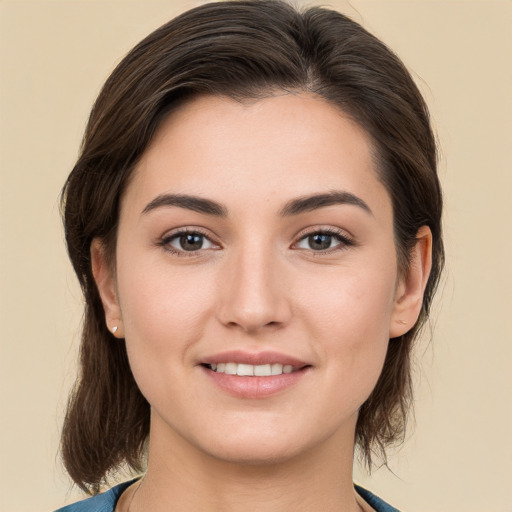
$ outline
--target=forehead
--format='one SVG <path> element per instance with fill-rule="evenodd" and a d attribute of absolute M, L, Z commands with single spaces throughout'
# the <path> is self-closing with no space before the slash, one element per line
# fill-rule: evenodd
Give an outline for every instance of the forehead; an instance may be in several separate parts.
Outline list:
<path fill-rule="evenodd" d="M 127 200 L 140 202 L 149 201 L 153 196 L 166 192 L 200 195 L 247 208 L 253 200 L 283 202 L 291 197 L 342 189 L 358 195 L 375 196 L 372 201 L 388 200 L 387 194 L 377 176 L 370 137 L 360 126 L 336 107 L 317 96 L 308 94 L 284 94 L 244 103 L 222 96 L 202 96 L 184 104 L 164 121 L 135 169 L 133 178 L 126 195 Z"/>

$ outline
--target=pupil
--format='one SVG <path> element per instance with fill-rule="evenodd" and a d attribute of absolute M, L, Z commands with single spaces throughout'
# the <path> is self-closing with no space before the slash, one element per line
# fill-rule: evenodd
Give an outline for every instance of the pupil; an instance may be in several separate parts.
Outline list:
<path fill-rule="evenodd" d="M 184 250 L 192 250 L 190 251 L 201 249 L 203 242 L 201 235 L 193 234 L 185 234 L 180 237 L 180 244 Z"/>
<path fill-rule="evenodd" d="M 309 237 L 309 242 L 311 248 L 319 250 L 328 249 L 331 244 L 332 236 L 324 234 L 314 234 Z"/>

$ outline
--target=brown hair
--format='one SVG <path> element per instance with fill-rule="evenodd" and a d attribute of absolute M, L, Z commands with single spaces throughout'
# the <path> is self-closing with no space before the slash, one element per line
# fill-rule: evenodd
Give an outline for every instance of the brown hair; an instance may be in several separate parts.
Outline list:
<path fill-rule="evenodd" d="M 63 189 L 63 211 L 68 251 L 85 297 L 85 312 L 80 355 L 80 374 L 68 405 L 62 436 L 62 456 L 70 476 L 82 489 L 96 493 L 107 474 L 123 464 L 140 471 L 149 428 L 149 405 L 140 392 L 130 371 L 124 342 L 115 341 L 106 326 L 101 301 L 91 272 L 90 245 L 94 237 L 102 238 L 110 255 L 114 257 L 120 200 L 132 172 L 162 120 L 185 99 L 201 94 L 225 95 L 239 100 L 266 97 L 277 91 L 304 91 L 321 96 L 344 111 L 362 126 L 373 139 L 378 172 L 392 199 L 395 237 L 400 270 L 407 268 L 410 249 L 420 226 L 429 226 L 433 236 L 433 263 L 418 321 L 411 331 L 390 343 L 382 374 L 371 396 L 360 409 L 355 440 L 369 466 L 375 453 L 385 458 L 385 447 L 403 438 L 406 418 L 412 400 L 410 366 L 411 345 L 427 316 L 444 261 L 441 234 L 442 197 L 437 174 L 436 146 L 425 102 L 403 64 L 385 45 L 352 20 L 334 11 L 316 7 L 300 11 L 279 0 L 248 0 L 205 4 L 182 14 L 148 36 L 123 59 L 106 82 L 94 106 L 85 133 L 80 156 Z"/>

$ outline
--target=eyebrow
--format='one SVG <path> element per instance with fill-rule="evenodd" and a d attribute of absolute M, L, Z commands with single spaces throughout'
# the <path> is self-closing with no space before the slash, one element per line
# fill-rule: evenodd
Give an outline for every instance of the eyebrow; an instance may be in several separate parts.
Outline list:
<path fill-rule="evenodd" d="M 149 203 L 147 204 L 142 213 L 146 214 L 158 208 L 171 206 L 178 207 L 209 215 L 221 217 L 227 217 L 228 213 L 226 208 L 217 202 L 207 199 L 195 196 L 180 194 L 163 194 L 158 196 Z"/>
<path fill-rule="evenodd" d="M 280 216 L 284 217 L 296 215 L 332 205 L 345 204 L 356 206 L 373 215 L 373 213 L 365 201 L 350 192 L 342 191 L 332 191 L 327 193 L 315 194 L 294 199 L 286 203 L 280 212 Z M 156 209 L 163 207 L 178 207 L 194 211 L 200 213 L 224 218 L 228 216 L 228 211 L 226 207 L 215 201 L 195 196 L 183 194 L 161 194 L 148 203 L 141 214 L 146 214 Z"/>
<path fill-rule="evenodd" d="M 289 216 L 311 211 L 328 206 L 341 204 L 342 205 L 346 204 L 356 206 L 373 215 L 372 211 L 366 202 L 357 196 L 349 192 L 343 191 L 332 191 L 328 193 L 316 194 L 302 197 L 289 201 L 280 212 L 280 216 Z"/>

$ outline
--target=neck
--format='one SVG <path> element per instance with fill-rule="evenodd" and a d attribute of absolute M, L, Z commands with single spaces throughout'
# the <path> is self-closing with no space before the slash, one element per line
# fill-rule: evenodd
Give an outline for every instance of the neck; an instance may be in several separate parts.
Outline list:
<path fill-rule="evenodd" d="M 329 511 L 359 512 L 364 509 L 358 500 L 352 484 L 353 438 L 347 443 L 347 436 L 338 434 L 305 452 L 285 460 L 260 463 L 236 463 L 218 459 L 198 450 L 187 443 L 161 435 L 152 427 L 146 477 L 134 495 L 129 512 L 197 511 L 208 512 L 218 511 L 229 512 L 242 509 L 246 512 L 296 512 Z"/>

